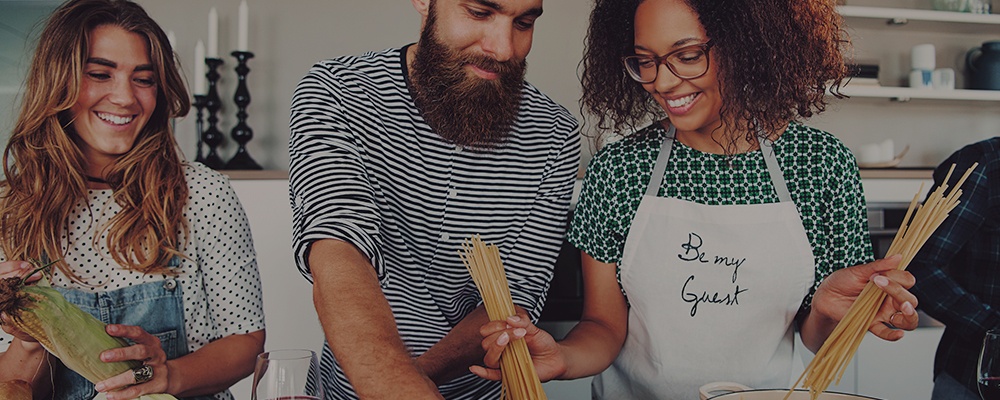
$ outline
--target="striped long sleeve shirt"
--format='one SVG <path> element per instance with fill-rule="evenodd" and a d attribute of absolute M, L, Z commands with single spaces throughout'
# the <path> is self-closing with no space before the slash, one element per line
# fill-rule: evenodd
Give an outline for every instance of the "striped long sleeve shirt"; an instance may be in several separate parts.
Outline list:
<path fill-rule="evenodd" d="M 401 337 L 412 354 L 420 356 L 482 302 L 458 252 L 464 239 L 476 234 L 499 247 L 515 303 L 525 308 L 535 321 L 540 314 L 563 237 L 574 181 L 579 165 L 579 127 L 571 113 L 525 82 L 518 116 L 505 143 L 489 151 L 459 147 L 443 139 L 424 122 L 410 95 L 404 48 L 318 62 L 300 82 L 293 96 L 290 126 L 290 197 L 293 213 L 293 249 L 299 272 L 311 280 L 307 259 L 310 243 L 323 239 L 337 239 L 353 244 L 371 261 L 394 314 Z M 501 386 L 468 374 L 438 387 L 445 399 L 498 398 Z M 357 397 L 326 344 L 321 363 L 322 379 L 329 396 L 336 399 Z"/>

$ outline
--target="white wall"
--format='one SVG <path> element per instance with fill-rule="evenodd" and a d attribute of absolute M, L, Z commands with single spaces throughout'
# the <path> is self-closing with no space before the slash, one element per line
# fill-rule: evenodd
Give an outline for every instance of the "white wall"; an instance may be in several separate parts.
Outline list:
<path fill-rule="evenodd" d="M 252 98 L 249 123 L 255 135 L 249 146 L 250 154 L 267 169 L 287 169 L 288 110 L 295 85 L 315 62 L 323 59 L 400 46 L 416 41 L 419 35 L 420 16 L 407 0 L 248 0 L 250 29 L 249 48 L 257 56 L 248 63 L 251 70 L 248 79 Z M 577 115 L 580 88 L 575 72 L 582 53 L 582 43 L 589 10 L 581 0 L 545 0 L 544 15 L 538 20 L 533 48 L 529 57 L 527 79 Z M 236 42 L 238 0 L 138 0 L 164 29 L 176 31 L 177 50 L 187 76 L 192 77 L 194 50 L 197 40 L 207 41 L 207 15 L 210 7 L 216 7 L 220 17 L 219 52 L 225 62 L 220 94 L 226 103 L 220 125 L 227 134 L 236 121 L 232 98 L 236 79 L 234 58 L 228 55 Z M 192 156 L 195 146 L 193 117 L 178 123 L 178 137 L 186 153 Z M 228 156 L 234 148 L 230 139 L 221 153 Z"/>
<path fill-rule="evenodd" d="M 262 283 L 267 334 L 265 350 L 297 348 L 311 349 L 318 352 L 322 349 L 323 335 L 311 300 L 312 287 L 297 270 L 292 260 L 291 243 L 291 212 L 288 199 L 288 180 L 233 180 L 232 184 L 238 195 L 250 221 Z M 250 379 L 246 378 L 231 389 L 236 399 L 250 399 Z"/>
<path fill-rule="evenodd" d="M 34 46 L 34 38 L 39 34 L 41 29 L 38 22 L 47 16 L 55 5 L 46 1 L 10 1 L 0 0 L 0 141 L 5 142 L 10 130 L 14 124 L 15 110 L 18 106 L 18 93 L 21 88 L 25 72 L 30 62 L 31 50 Z"/>
<path fill-rule="evenodd" d="M 325 58 L 402 45 L 417 40 L 420 17 L 406 0 L 294 0 L 286 2 L 267 0 L 248 0 L 251 11 L 250 47 L 258 56 L 251 61 L 250 85 L 253 98 L 250 121 L 256 136 L 249 150 L 266 168 L 283 169 L 287 164 L 287 111 L 295 84 L 313 62 Z M 876 99 L 834 100 L 827 113 L 807 122 L 838 136 L 851 148 L 892 138 L 899 147 L 909 144 L 911 149 L 901 166 L 934 166 L 954 150 L 965 144 L 1000 134 L 1000 114 L 996 103 L 923 101 L 899 103 Z M 938 66 L 956 68 L 959 88 L 966 82 L 962 58 L 966 50 L 990 39 L 1000 39 L 1000 29 L 994 26 L 972 27 L 954 32 L 946 26 L 892 28 L 880 23 L 849 20 L 857 60 L 878 60 L 882 67 L 881 77 L 884 85 L 901 84 L 909 69 L 909 48 L 925 41 L 938 46 Z M 590 2 L 578 0 L 545 0 L 545 13 L 537 24 L 534 47 L 529 57 L 528 79 L 579 117 L 580 90 L 577 69 L 582 53 Z M 165 28 L 177 32 L 179 54 L 190 76 L 195 41 L 206 36 L 206 15 L 210 6 L 218 7 L 221 20 L 220 49 L 230 49 L 235 41 L 237 0 L 175 0 L 171 1 L 139 0 Z M 896 7 L 929 8 L 928 0 L 850 0 L 848 4 Z M 193 154 L 193 123 L 190 118 L 180 123 L 179 135 L 185 150 Z M 222 88 L 229 103 L 235 78 L 232 59 L 228 57 Z M 234 123 L 234 107 L 229 105 L 221 123 L 225 133 Z M 585 140 L 583 166 L 589 160 L 590 146 Z M 232 146 L 222 149 L 223 154 L 230 154 Z"/>
<path fill-rule="evenodd" d="M 250 154 L 266 169 L 287 169 L 288 112 L 294 87 L 313 63 L 323 59 L 400 46 L 416 41 L 419 35 L 420 16 L 407 0 L 249 0 L 249 48 L 256 55 L 249 63 L 248 83 L 252 99 L 248 109 L 250 126 L 255 134 L 248 147 Z M 236 86 L 235 59 L 229 54 L 236 46 L 238 0 L 137 0 L 165 31 L 175 31 L 176 49 L 185 76 L 193 83 L 194 50 L 197 40 L 207 41 L 207 14 L 213 6 L 219 13 L 219 54 L 226 64 L 220 68 L 219 93 L 224 105 L 220 115 L 219 127 L 227 139 L 219 151 L 226 160 L 236 149 L 228 134 L 236 122 L 236 108 L 232 100 Z M 545 14 L 538 20 L 533 49 L 528 59 L 530 65 L 526 78 L 574 113 L 578 114 L 579 83 L 575 72 L 582 53 L 582 42 L 590 9 L 581 0 L 547 0 L 544 4 Z M 59 1 L 49 0 L 14 1 L 0 0 L 0 110 L 0 128 L 5 138 L 12 124 L 10 120 L 15 100 L 13 91 L 18 86 L 27 65 L 27 55 L 35 46 L 31 41 L 22 49 L 25 39 L 2 28 L 9 24 L 25 32 L 44 14 L 33 10 L 53 7 Z M 194 159 L 196 143 L 193 109 L 190 117 L 177 121 L 177 140 L 188 157 Z"/>
<path fill-rule="evenodd" d="M 313 63 L 324 58 L 400 46 L 417 40 L 420 19 L 408 0 L 250 0 L 250 48 L 257 56 L 248 63 L 251 71 L 248 79 L 252 98 L 249 123 L 256 137 L 249 144 L 250 154 L 267 169 L 287 169 L 288 110 L 295 85 Z M 996 102 L 940 101 L 915 100 L 905 104 L 876 99 L 847 99 L 833 102 L 828 111 L 808 123 L 836 134 L 851 148 L 892 138 L 898 146 L 912 146 L 902 166 L 934 166 L 954 150 L 967 143 L 1000 134 L 1000 114 Z M 956 68 L 959 88 L 965 83 L 963 52 L 987 40 L 1000 39 L 1000 27 L 985 24 L 956 28 L 952 25 L 912 23 L 902 27 L 888 27 L 881 21 L 848 19 L 857 60 L 877 60 L 882 66 L 881 80 L 884 85 L 901 84 L 909 69 L 909 48 L 918 43 L 935 43 L 938 49 L 937 66 Z M 533 49 L 529 57 L 528 79 L 578 116 L 579 83 L 576 69 L 581 58 L 590 2 L 583 0 L 545 0 L 545 13 L 538 21 Z M 207 16 L 209 8 L 217 7 L 220 18 L 219 49 L 226 64 L 221 68 L 220 94 L 224 103 L 219 126 L 228 139 L 219 152 L 227 159 L 236 148 L 228 135 L 236 120 L 232 96 L 235 89 L 234 59 L 229 54 L 236 42 L 238 0 L 138 0 L 165 29 L 175 31 L 178 53 L 186 76 L 192 77 L 195 41 L 207 39 Z M 10 92 L 21 73 L 26 58 L 21 47 L 8 45 L 10 33 L 0 28 L 0 128 L 7 132 L 15 97 Z M 0 0 L 0 24 L 31 28 L 22 19 L 33 18 L 23 9 L 59 3 L 52 0 L 13 1 Z M 193 115 L 178 122 L 178 140 L 188 157 L 193 159 L 196 140 Z M 848 0 L 849 5 L 928 8 L 930 0 Z M 589 158 L 590 146 L 584 142 L 584 166 Z"/>

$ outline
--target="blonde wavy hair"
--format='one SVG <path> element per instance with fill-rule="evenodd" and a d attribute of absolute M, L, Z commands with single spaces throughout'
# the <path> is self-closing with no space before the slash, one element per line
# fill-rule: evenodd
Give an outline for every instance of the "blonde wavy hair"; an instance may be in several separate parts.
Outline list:
<path fill-rule="evenodd" d="M 183 212 L 188 196 L 183 161 L 172 132 L 170 119 L 188 114 L 190 107 L 188 95 L 174 60 L 174 54 L 166 35 L 138 4 L 126 0 L 70 0 L 60 6 L 46 22 L 28 72 L 21 108 L 3 155 L 4 179 L 0 185 L 0 246 L 8 260 L 61 259 L 64 254 L 62 236 L 73 239 L 67 225 L 74 205 L 87 194 L 85 175 L 87 161 L 73 139 L 72 117 L 69 110 L 77 101 L 92 32 L 97 26 L 112 25 L 144 37 L 148 43 L 157 85 L 156 107 L 131 150 L 106 168 L 106 178 L 113 191 L 113 199 L 123 209 L 98 231 L 107 231 L 107 247 L 115 261 L 126 269 L 150 273 L 168 273 L 166 266 L 172 257 L 180 255 L 180 241 L 187 240 L 188 228 Z M 55 267 L 75 280 L 80 280 L 65 261 L 58 261 Z M 99 240 L 97 234 L 92 243 L 97 247 Z"/>

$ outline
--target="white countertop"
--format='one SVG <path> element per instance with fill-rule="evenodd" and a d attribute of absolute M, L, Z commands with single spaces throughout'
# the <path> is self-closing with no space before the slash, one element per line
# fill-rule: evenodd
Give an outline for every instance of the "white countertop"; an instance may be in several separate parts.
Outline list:
<path fill-rule="evenodd" d="M 862 170 L 861 173 L 867 201 L 872 202 L 910 202 L 914 194 L 921 191 L 921 201 L 931 186 L 930 170 L 897 171 L 891 170 Z M 229 176 L 231 180 L 287 180 L 289 172 L 281 170 L 245 171 L 239 170 L 223 170 L 222 173 Z M 582 179 L 578 178 L 575 183 L 572 200 L 574 206 L 579 197 L 582 187 Z M 923 189 L 919 188 L 922 182 L 924 185 Z"/>
<path fill-rule="evenodd" d="M 919 193 L 918 197 L 918 201 L 923 201 L 933 184 L 933 180 L 929 178 L 925 179 L 907 179 L 885 178 L 862 178 L 863 185 L 865 192 L 866 201 L 869 203 L 882 202 L 900 202 L 907 203 L 911 202 L 914 196 Z"/>

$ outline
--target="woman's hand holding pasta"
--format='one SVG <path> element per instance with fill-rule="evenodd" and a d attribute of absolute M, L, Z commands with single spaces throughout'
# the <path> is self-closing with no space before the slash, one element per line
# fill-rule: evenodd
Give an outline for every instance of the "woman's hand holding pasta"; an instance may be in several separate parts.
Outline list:
<path fill-rule="evenodd" d="M 880 331 L 891 339 L 901 337 L 901 332 L 885 332 L 895 327 L 915 329 L 915 313 L 909 313 L 916 304 L 916 300 L 906 300 L 907 296 L 886 277 L 874 276 L 860 294 L 823 344 L 794 386 L 801 382 L 809 389 L 813 400 L 834 381 L 839 381 L 846 370 L 847 365 L 860 345 L 866 331 L 871 330 L 874 334 Z M 901 259 L 896 269 L 905 270 L 908 264 L 935 230 L 948 217 L 948 213 L 958 205 L 962 194 L 961 186 L 979 164 L 975 162 L 951 189 L 948 184 L 942 184 L 928 194 L 922 205 L 918 201 L 923 186 L 913 198 L 893 241 L 886 253 L 890 255 L 900 255 Z M 952 165 L 943 182 L 949 182 L 956 165 Z M 893 321 L 897 315 L 903 315 L 902 322 Z M 875 324 L 888 324 L 883 328 Z M 786 399 L 792 394 L 790 390 Z"/>
<path fill-rule="evenodd" d="M 463 243 L 460 257 L 470 273 L 482 298 L 490 320 L 497 321 L 504 321 L 520 313 L 527 320 L 525 313 L 514 305 L 507 279 L 498 246 L 484 243 L 477 234 Z M 502 340 L 503 346 L 511 344 L 509 351 L 501 351 L 502 357 L 498 356 L 503 393 L 506 400 L 543 400 L 547 399 L 526 342 L 519 340 L 511 341 L 509 335 L 506 340 Z"/>
<path fill-rule="evenodd" d="M 873 283 L 887 294 L 881 306 L 876 319 L 869 327 L 870 332 L 883 339 L 893 341 L 901 339 L 904 333 L 899 330 L 914 330 L 919 320 L 915 310 L 918 299 L 908 291 L 916 281 L 910 272 L 896 269 L 902 258 L 899 254 L 887 258 L 864 264 L 839 270 L 827 277 L 817 290 L 813 302 L 814 311 L 835 322 L 841 321 L 869 281 Z M 892 316 L 898 312 L 898 316 Z"/>
<path fill-rule="evenodd" d="M 485 367 L 477 366 L 471 366 L 470 371 L 483 378 L 493 380 L 500 380 L 500 357 L 507 345 L 514 340 L 524 338 L 540 381 L 545 382 L 559 377 L 567 369 L 558 344 L 550 334 L 531 323 L 529 317 L 519 307 L 517 315 L 511 317 L 504 321 L 491 321 L 482 327 L 480 332 L 483 337 L 482 347 L 486 353 L 484 360 Z"/>

